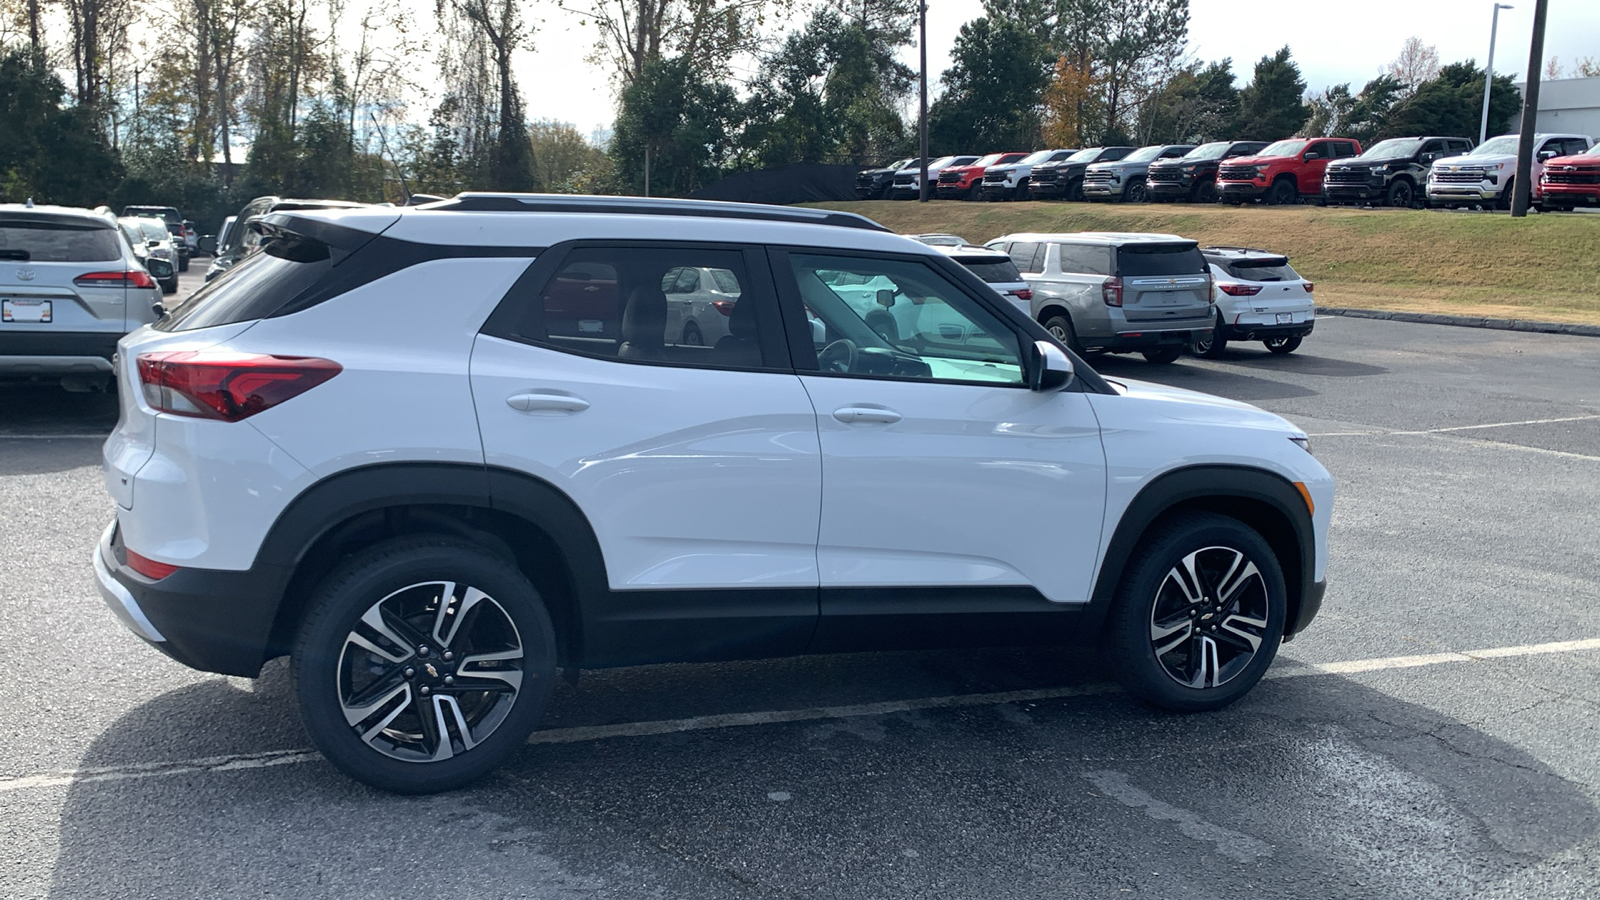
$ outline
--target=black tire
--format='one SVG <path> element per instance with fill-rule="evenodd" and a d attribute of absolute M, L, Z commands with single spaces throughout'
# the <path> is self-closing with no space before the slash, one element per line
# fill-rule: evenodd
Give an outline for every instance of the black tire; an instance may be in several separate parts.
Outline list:
<path fill-rule="evenodd" d="M 1265 200 L 1268 205 L 1290 205 L 1295 203 L 1299 200 L 1297 187 L 1292 179 L 1287 177 L 1280 177 L 1271 187 L 1266 196 Z"/>
<path fill-rule="evenodd" d="M 1299 347 L 1303 340 L 1301 336 L 1294 336 L 1281 338 L 1268 338 L 1263 343 L 1270 352 L 1279 355 L 1286 355 L 1291 353 Z"/>
<path fill-rule="evenodd" d="M 347 775 L 379 789 L 406 794 L 432 793 L 461 787 L 484 775 L 521 747 L 539 720 L 555 674 L 555 634 L 539 593 L 513 563 L 470 542 L 447 536 L 414 536 L 385 541 L 358 552 L 337 566 L 318 586 L 292 651 L 291 670 L 304 724 L 320 752 Z M 439 611 L 442 583 L 452 583 L 451 602 Z M 446 697 L 455 721 L 446 720 Z M 366 725 L 371 743 L 356 728 Z M 367 648 L 385 645 L 381 656 Z M 373 616 L 386 630 L 371 627 Z M 438 739 L 441 720 L 445 742 Z"/>
<path fill-rule="evenodd" d="M 1142 179 L 1138 179 L 1127 185 L 1122 193 L 1122 201 L 1132 203 L 1144 203 L 1150 201 L 1146 182 Z"/>
<path fill-rule="evenodd" d="M 1507 210 L 1511 209 L 1514 196 L 1515 184 L 1515 176 L 1508 179 L 1505 186 L 1496 199 L 1492 206 L 1486 205 L 1484 208 L 1502 210 Z"/>
<path fill-rule="evenodd" d="M 1084 351 L 1076 336 L 1075 331 L 1069 318 L 1064 315 L 1057 314 L 1049 317 L 1042 322 L 1043 327 L 1053 335 L 1058 341 L 1081 357 L 1084 355 Z"/>
<path fill-rule="evenodd" d="M 684 325 L 682 333 L 682 344 L 688 346 L 704 346 L 704 338 L 698 326 L 695 322 L 691 321 Z"/>
<path fill-rule="evenodd" d="M 1019 180 L 1013 192 L 1011 199 L 1014 201 L 1025 201 L 1029 199 L 1029 178 L 1025 177 Z"/>
<path fill-rule="evenodd" d="M 190 262 L 190 258 L 181 258 L 177 266 L 177 271 L 182 272 L 186 272 L 189 270 Z"/>
<path fill-rule="evenodd" d="M 1411 182 L 1401 179 L 1395 179 L 1386 191 L 1385 200 L 1386 205 L 1392 208 L 1412 208 L 1415 202 L 1415 190 Z"/>
<path fill-rule="evenodd" d="M 1065 190 L 1064 194 L 1065 200 L 1076 202 L 1082 202 L 1086 200 L 1083 190 L 1083 179 L 1079 178 L 1071 182 Z"/>
<path fill-rule="evenodd" d="M 1209 512 L 1186 512 L 1165 519 L 1139 539 L 1140 549 L 1124 569 L 1107 623 L 1109 661 L 1128 692 L 1150 704 L 1178 713 L 1218 710 L 1238 700 L 1258 682 L 1272 662 L 1282 638 L 1286 616 L 1286 593 L 1281 565 L 1262 536 L 1236 519 Z M 1188 602 L 1196 594 L 1200 602 Z"/>
<path fill-rule="evenodd" d="M 980 201 L 983 199 L 981 178 L 973 181 L 966 193 L 964 199 L 968 201 Z"/>
<path fill-rule="evenodd" d="M 1196 340 L 1192 345 L 1191 350 L 1195 356 L 1204 358 L 1213 359 L 1221 357 L 1226 349 L 1228 342 L 1226 338 L 1220 336 L 1221 332 L 1221 317 L 1219 312 L 1217 325 L 1213 328 L 1212 337 L 1208 340 Z"/>
<path fill-rule="evenodd" d="M 1185 347 L 1173 345 L 1141 351 L 1142 355 L 1148 363 L 1164 365 L 1174 363 L 1182 354 Z"/>

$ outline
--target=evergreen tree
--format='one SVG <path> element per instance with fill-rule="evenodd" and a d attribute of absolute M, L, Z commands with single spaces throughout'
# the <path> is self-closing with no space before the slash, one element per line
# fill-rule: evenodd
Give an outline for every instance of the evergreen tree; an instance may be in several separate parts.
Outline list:
<path fill-rule="evenodd" d="M 1041 39 L 1033 32 L 1012 21 L 981 18 L 962 26 L 952 52 L 952 67 L 941 76 L 946 92 L 934 103 L 929 113 L 930 144 L 934 153 L 980 152 L 988 149 L 1023 150 L 1039 146 L 1043 94 L 1050 81 L 1054 59 Z"/>
<path fill-rule="evenodd" d="M 1277 140 L 1296 135 L 1312 113 L 1302 99 L 1307 89 L 1298 67 L 1291 59 L 1290 49 L 1286 46 L 1271 56 L 1265 56 L 1255 65 L 1253 81 L 1241 91 L 1239 117 L 1233 132 L 1241 139 L 1258 140 Z"/>
<path fill-rule="evenodd" d="M 1433 134 L 1475 136 L 1481 123 L 1484 72 L 1469 60 L 1441 67 L 1437 76 L 1416 86 L 1411 95 L 1393 109 L 1378 137 Z M 1520 95 L 1509 76 L 1499 75 L 1491 86 L 1489 129 L 1491 135 L 1504 132 L 1520 105 Z"/>
<path fill-rule="evenodd" d="M 0 55 L 0 121 L 6 124 L 0 131 L 0 201 L 19 202 L 32 198 L 35 202 L 90 207 L 105 203 L 123 174 L 123 166 L 100 130 L 96 113 L 89 107 L 63 107 L 67 87 L 44 67 L 42 59 L 20 48 Z"/>
<path fill-rule="evenodd" d="M 649 193 L 653 196 L 684 196 L 720 178 L 731 161 L 743 114 L 742 104 L 728 85 L 711 81 L 698 74 L 688 60 L 680 57 L 649 62 L 638 77 L 623 90 L 610 151 L 621 189 L 641 194 L 645 191 L 647 157 L 649 169 Z"/>

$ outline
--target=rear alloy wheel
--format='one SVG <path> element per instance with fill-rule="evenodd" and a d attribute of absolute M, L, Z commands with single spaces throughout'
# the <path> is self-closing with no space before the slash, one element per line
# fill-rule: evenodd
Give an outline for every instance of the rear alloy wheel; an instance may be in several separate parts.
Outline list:
<path fill-rule="evenodd" d="M 1413 187 L 1409 181 L 1397 180 L 1391 184 L 1386 193 L 1386 205 L 1393 208 L 1411 208 L 1414 203 L 1415 195 Z"/>
<path fill-rule="evenodd" d="M 1042 323 L 1046 330 L 1062 344 L 1080 356 L 1084 356 L 1084 350 L 1078 342 L 1071 322 L 1066 316 L 1057 314 L 1050 317 Z"/>
<path fill-rule="evenodd" d="M 1175 362 L 1182 354 L 1184 348 L 1180 346 L 1166 346 L 1142 351 L 1142 356 L 1151 364 L 1169 364 Z"/>
<path fill-rule="evenodd" d="M 1269 667 L 1283 636 L 1287 604 L 1282 568 L 1264 538 L 1238 520 L 1214 513 L 1192 512 L 1172 516 L 1140 539 L 1142 551 L 1131 560 L 1119 585 L 1110 618 L 1110 654 L 1119 679 L 1132 694 L 1158 707 L 1181 712 L 1215 710 L 1236 701 L 1251 689 Z"/>
<path fill-rule="evenodd" d="M 292 653 L 292 671 L 304 722 L 318 750 L 346 774 L 380 789 L 402 793 L 430 793 L 460 787 L 482 776 L 521 746 L 538 721 L 554 675 L 555 651 L 553 628 L 537 592 L 514 564 L 469 542 L 448 536 L 420 536 L 377 543 L 347 559 L 319 586 Z"/>
<path fill-rule="evenodd" d="M 697 324 L 691 321 L 685 324 L 682 334 L 682 344 L 688 346 L 704 346 L 704 338 Z"/>
<path fill-rule="evenodd" d="M 1263 343 L 1270 352 L 1279 355 L 1285 355 L 1291 353 L 1302 344 L 1302 336 L 1266 338 Z"/>
<path fill-rule="evenodd" d="M 1271 205 L 1289 205 L 1295 203 L 1298 199 L 1298 191 L 1292 179 L 1288 178 L 1279 178 L 1269 190 L 1267 197 L 1267 203 Z"/>
<path fill-rule="evenodd" d="M 1220 336 L 1222 325 L 1220 312 L 1217 323 L 1212 332 L 1212 337 L 1208 339 L 1198 339 L 1193 342 L 1192 351 L 1195 356 L 1211 359 L 1219 358 L 1223 355 L 1228 343 L 1227 339 Z"/>

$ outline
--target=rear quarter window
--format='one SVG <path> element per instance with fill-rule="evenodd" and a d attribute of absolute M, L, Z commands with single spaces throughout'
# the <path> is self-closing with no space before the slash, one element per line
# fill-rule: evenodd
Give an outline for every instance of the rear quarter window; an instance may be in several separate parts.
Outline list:
<path fill-rule="evenodd" d="M 1111 276 L 1111 251 L 1109 247 L 1059 243 L 1060 265 L 1062 273 Z"/>
<path fill-rule="evenodd" d="M 1197 246 L 1192 245 L 1156 244 L 1127 246 L 1119 248 L 1117 252 L 1118 275 L 1137 277 L 1207 274 L 1207 265 Z"/>
<path fill-rule="evenodd" d="M 0 219 L 0 260 L 41 262 L 99 262 L 121 260 L 123 253 L 115 231 L 110 227 L 87 222 L 54 221 L 42 219 Z"/>
<path fill-rule="evenodd" d="M 262 251 L 243 259 L 221 277 L 207 284 L 173 309 L 153 327 L 165 331 L 185 331 L 265 318 L 270 316 L 328 275 L 336 264 L 348 254 L 319 243 L 287 244 L 277 241 L 265 243 Z"/>

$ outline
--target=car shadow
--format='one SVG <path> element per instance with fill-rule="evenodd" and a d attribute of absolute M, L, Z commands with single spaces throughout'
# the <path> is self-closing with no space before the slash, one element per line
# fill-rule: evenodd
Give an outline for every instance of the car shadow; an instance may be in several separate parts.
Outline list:
<path fill-rule="evenodd" d="M 1302 350 L 1288 355 L 1276 355 L 1262 347 L 1243 348 L 1231 343 L 1221 354 L 1211 361 L 1254 367 L 1266 371 L 1278 371 L 1297 374 L 1336 378 L 1369 377 L 1389 374 L 1389 368 L 1307 353 Z"/>
<path fill-rule="evenodd" d="M 1248 402 L 1289 399 L 1317 396 L 1321 391 L 1286 381 L 1244 375 L 1210 366 L 1197 365 L 1188 360 L 1166 365 L 1151 364 L 1138 357 L 1104 356 L 1090 361 L 1091 366 L 1104 377 L 1114 380 L 1125 378 L 1157 383 Z"/>
<path fill-rule="evenodd" d="M 1065 650 L 1036 649 L 841 655 L 707 666 L 653 666 L 593 673 L 557 688 L 542 736 L 573 726 L 870 703 L 889 704 L 842 717 L 810 711 L 795 721 L 732 716 L 671 732 L 531 744 L 478 786 L 441 797 L 407 798 L 366 790 L 318 759 L 76 781 L 64 790 L 50 897 L 499 896 L 1104 896 L 1109 884 L 1134 897 L 1215 896 L 1207 886 L 1248 884 L 1250 896 L 1379 898 L 1476 896 L 1591 839 L 1600 817 L 1584 790 L 1527 753 L 1470 725 L 1334 675 L 1308 674 L 1285 661 L 1249 697 L 1222 712 L 1184 717 L 1157 713 L 1106 687 L 1100 670 Z M 218 678 L 164 694 L 126 713 L 91 743 L 82 769 L 127 771 L 152 762 L 306 747 L 283 666 L 276 662 L 249 691 Z M 1002 703 L 891 705 L 898 701 L 1000 691 L 1054 691 L 1057 695 Z"/>
<path fill-rule="evenodd" d="M 0 435 L 0 477 L 48 474 L 101 465 L 102 440 L 89 438 L 28 438 Z"/>
<path fill-rule="evenodd" d="M 117 420 L 119 410 L 116 393 L 107 392 L 68 392 L 56 385 L 0 383 L 0 436 L 13 435 L 35 436 L 69 434 L 98 436 L 109 434 Z"/>

